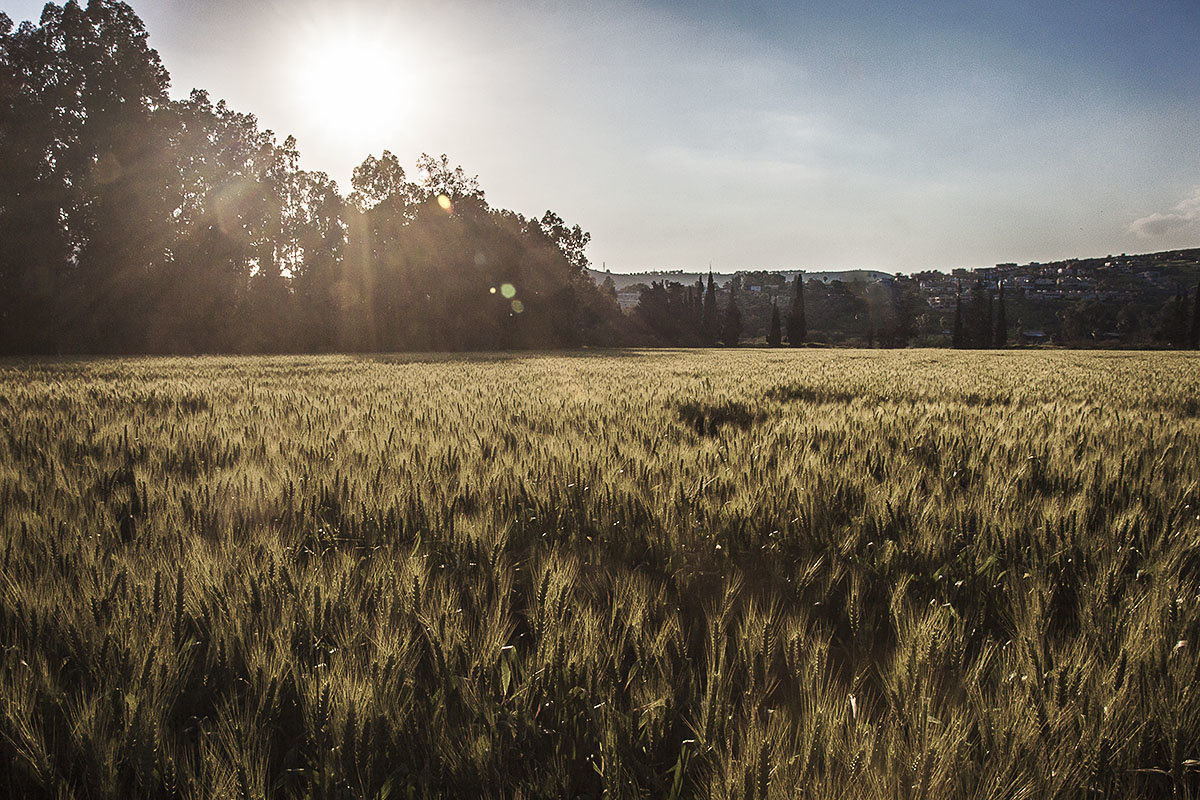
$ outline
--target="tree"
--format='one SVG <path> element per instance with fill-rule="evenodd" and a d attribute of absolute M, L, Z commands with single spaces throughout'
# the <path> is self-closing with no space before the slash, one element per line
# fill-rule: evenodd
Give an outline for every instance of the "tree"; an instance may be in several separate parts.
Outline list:
<path fill-rule="evenodd" d="M 1124 343 L 1129 343 L 1135 340 L 1140 332 L 1142 327 L 1141 313 L 1137 304 L 1131 302 L 1125 304 L 1118 313 L 1116 320 L 1116 331 Z"/>
<path fill-rule="evenodd" d="M 0 182 L 6 186 L 0 195 L 0 275 L 5 335 L 15 334 L 20 346 L 42 351 L 59 349 L 120 351 L 143 348 L 149 298 L 146 283 L 167 256 L 172 220 L 162 198 L 169 175 L 163 156 L 167 143 L 159 112 L 167 105 L 168 76 L 155 51 L 148 46 L 144 25 L 127 4 L 110 0 L 91 0 L 85 9 L 77 3 L 47 4 L 37 25 L 23 24 L 14 32 L 7 16 L 0 23 L 0 107 Z"/>
<path fill-rule="evenodd" d="M 1007 327 L 1004 288 L 1003 281 L 998 281 L 998 288 L 997 309 L 996 313 L 995 330 L 993 340 L 993 345 L 999 349 L 1007 345 Z"/>
<path fill-rule="evenodd" d="M 693 289 L 677 282 L 654 281 L 641 291 L 635 313 L 645 329 L 652 333 L 655 339 L 661 344 L 691 346 L 696 345 L 696 336 Z"/>
<path fill-rule="evenodd" d="M 446 153 L 437 158 L 424 152 L 417 160 L 417 170 L 421 180 L 421 186 L 427 200 L 436 200 L 443 195 L 453 203 L 472 199 L 480 203 L 484 202 L 484 194 L 479 184 L 477 176 L 469 176 L 460 165 L 452 167 Z"/>
<path fill-rule="evenodd" d="M 1062 325 L 1062 334 L 1066 341 L 1074 343 L 1089 343 L 1098 340 L 1102 334 L 1116 326 L 1116 311 L 1109 305 L 1096 300 L 1078 300 L 1065 308 L 1060 314 Z"/>
<path fill-rule="evenodd" d="M 342 226 L 346 215 L 345 203 L 338 193 L 336 184 L 325 173 L 298 171 L 290 175 L 284 210 L 284 243 L 285 271 L 289 277 L 293 306 L 294 345 L 306 351 L 327 351 L 337 348 L 340 298 L 338 289 L 345 252 L 345 234 Z"/>
<path fill-rule="evenodd" d="M 962 306 L 961 291 L 956 291 L 955 309 L 953 325 L 952 340 L 952 347 L 956 349 L 961 349 L 965 347 L 962 311 Z"/>
<path fill-rule="evenodd" d="M 587 268 L 589 263 L 585 253 L 585 249 L 591 239 L 591 234 L 585 231 L 577 224 L 572 227 L 568 227 L 561 217 L 548 209 L 539 222 L 541 230 L 557 246 L 573 269 L 582 272 Z"/>
<path fill-rule="evenodd" d="M 379 158 L 369 154 L 353 171 L 351 181 L 353 191 L 348 199 L 349 203 L 363 212 L 386 203 L 392 204 L 402 217 L 409 217 L 423 198 L 421 187 L 407 179 L 406 174 L 397 157 L 388 150 L 384 150 Z"/>
<path fill-rule="evenodd" d="M 1189 346 L 1191 341 L 1186 296 L 1180 287 L 1175 296 L 1163 306 L 1160 312 L 1158 326 L 1155 334 L 1155 338 L 1173 348 L 1183 348 Z"/>
<path fill-rule="evenodd" d="M 969 319 L 964 320 L 966 340 L 963 345 L 972 348 L 989 348 L 992 343 L 994 327 L 992 319 L 992 302 L 991 293 L 980 280 L 971 293 L 969 301 Z"/>
<path fill-rule="evenodd" d="M 1200 283 L 1198 283 L 1196 289 L 1193 305 L 1190 330 L 1190 344 L 1192 349 L 1200 349 Z"/>
<path fill-rule="evenodd" d="M 270 131 L 261 130 L 254 115 L 234 112 L 222 101 L 214 105 L 204 91 L 194 91 L 188 100 L 170 104 L 172 132 L 171 167 L 179 182 L 169 206 L 175 225 L 170 259 L 158 278 L 159 304 L 153 328 L 155 341 L 168 351 L 198 352 L 296 349 L 298 342 L 291 305 L 294 280 L 312 267 L 308 289 L 315 289 L 324 262 L 324 281 L 330 291 L 338 279 L 336 263 L 344 235 L 341 200 L 330 180 L 299 171 L 299 153 L 291 136 L 281 146 Z"/>
<path fill-rule="evenodd" d="M 736 277 L 730 281 L 729 298 L 724 319 L 721 330 L 721 342 L 727 347 L 735 347 L 739 344 L 742 331 L 742 316 L 737 300 L 738 281 Z"/>
<path fill-rule="evenodd" d="M 767 344 L 771 347 L 778 347 L 782 345 L 782 329 L 779 311 L 776 303 L 772 300 L 772 308 L 770 324 L 767 336 Z"/>
<path fill-rule="evenodd" d="M 351 349 L 545 347 L 627 343 L 633 330 L 615 303 L 615 292 L 596 286 L 586 272 L 589 234 L 548 210 L 539 220 L 489 207 L 477 180 L 442 156 L 421 155 L 412 181 L 391 152 L 369 157 L 354 171 L 351 196 L 344 199 L 326 174 L 301 170 L 296 140 L 261 130 L 254 115 L 236 112 L 197 89 L 185 100 L 168 99 L 169 78 L 135 13 L 119 0 L 47 4 L 38 23 L 14 24 L 0 12 L 0 353 L 95 352 L 207 352 Z M 697 298 L 673 284 L 666 293 L 683 339 L 696 342 Z"/>
<path fill-rule="evenodd" d="M 710 269 L 704 298 L 700 329 L 701 343 L 705 346 L 710 347 L 716 344 L 719 336 L 717 318 L 717 303 L 715 282 L 713 276 L 712 270 Z"/>
<path fill-rule="evenodd" d="M 804 342 L 807 336 L 807 325 L 805 311 L 804 282 L 803 272 L 795 275 L 792 303 L 787 321 L 787 332 L 788 344 L 793 347 L 798 346 Z"/>
<path fill-rule="evenodd" d="M 914 335 L 917 325 L 915 309 L 925 303 L 920 291 L 919 283 L 910 277 L 897 273 L 890 281 L 892 313 L 894 323 L 890 338 L 893 347 L 906 347 Z"/>

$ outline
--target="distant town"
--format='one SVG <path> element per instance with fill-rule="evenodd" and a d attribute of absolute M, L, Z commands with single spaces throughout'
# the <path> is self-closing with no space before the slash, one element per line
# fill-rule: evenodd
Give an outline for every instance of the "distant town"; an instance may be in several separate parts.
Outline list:
<path fill-rule="evenodd" d="M 964 308 L 972 296 L 981 292 L 990 295 L 1004 288 L 1012 343 L 1039 344 L 1154 345 L 1165 341 L 1181 300 L 1190 304 L 1200 278 L 1200 248 L 1141 254 L 1123 254 L 1048 262 L 1000 263 L 989 267 L 923 271 L 908 275 L 893 275 L 875 270 L 830 271 L 787 269 L 712 273 L 717 286 L 727 292 L 732 284 L 738 288 L 744 310 L 747 338 L 766 336 L 772 306 L 789 303 L 794 277 L 802 274 L 808 287 L 809 318 L 818 322 L 811 335 L 814 341 L 841 344 L 869 335 L 871 297 L 894 296 L 899 289 L 907 295 L 913 318 L 911 339 L 906 343 L 938 345 L 952 335 L 953 316 L 960 301 Z M 644 291 L 654 284 L 692 286 L 707 280 L 708 272 L 677 270 L 619 274 L 600 270 L 589 270 L 596 283 L 610 287 L 623 311 L 636 313 Z M 822 331 L 822 303 L 838 305 L 844 311 Z"/>

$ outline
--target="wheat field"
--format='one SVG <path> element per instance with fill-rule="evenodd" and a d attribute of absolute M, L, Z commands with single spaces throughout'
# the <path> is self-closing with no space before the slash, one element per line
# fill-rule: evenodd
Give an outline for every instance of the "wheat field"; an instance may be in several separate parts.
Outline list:
<path fill-rule="evenodd" d="M 6 797 L 155 798 L 1021 798 L 1200 797 L 1200 357 L 1184 353 L 688 350 L 480 356 L 115 359 L 0 362 L 0 784 Z"/>

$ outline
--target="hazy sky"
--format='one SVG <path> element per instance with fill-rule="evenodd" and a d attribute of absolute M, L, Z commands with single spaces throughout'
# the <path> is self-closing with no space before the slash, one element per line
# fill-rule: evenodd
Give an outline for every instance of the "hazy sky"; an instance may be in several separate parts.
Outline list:
<path fill-rule="evenodd" d="M 1200 246 L 1200 1 L 1146 3 L 1091 1 L 908 2 L 882 12 L 874 2 L 641 2 L 406 0 L 317 1 L 143 0 L 133 3 L 170 73 L 176 97 L 202 86 L 282 136 L 296 134 L 305 166 L 327 171 L 346 189 L 353 165 L 387 147 L 410 166 L 421 152 L 445 153 L 479 178 L 491 203 L 532 215 L 551 208 L 594 234 L 589 257 L 617 272 L 653 268 L 868 268 L 903 271 Z M 2 8 L 17 20 L 37 17 L 42 3 L 4 0 Z"/>

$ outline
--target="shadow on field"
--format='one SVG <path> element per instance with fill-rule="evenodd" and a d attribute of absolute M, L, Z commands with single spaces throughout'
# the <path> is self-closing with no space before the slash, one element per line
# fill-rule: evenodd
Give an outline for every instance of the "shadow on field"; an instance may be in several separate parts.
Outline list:
<path fill-rule="evenodd" d="M 644 359 L 658 359 L 667 358 L 692 351 L 684 349 L 666 349 L 662 348 L 644 349 L 621 348 L 617 349 L 502 351 L 456 352 L 419 352 L 361 355 L 356 357 L 361 360 L 384 364 L 429 364 L 463 362 L 499 362 L 550 359 L 610 359 L 621 358 Z"/>
<path fill-rule="evenodd" d="M 745 429 L 765 419 L 766 415 L 761 408 L 753 408 L 747 404 L 735 401 L 726 401 L 715 403 L 707 403 L 699 401 L 687 401 L 677 404 L 677 410 L 682 421 L 693 429 L 697 434 L 712 436 L 719 434 L 722 428 L 729 427 Z"/>

